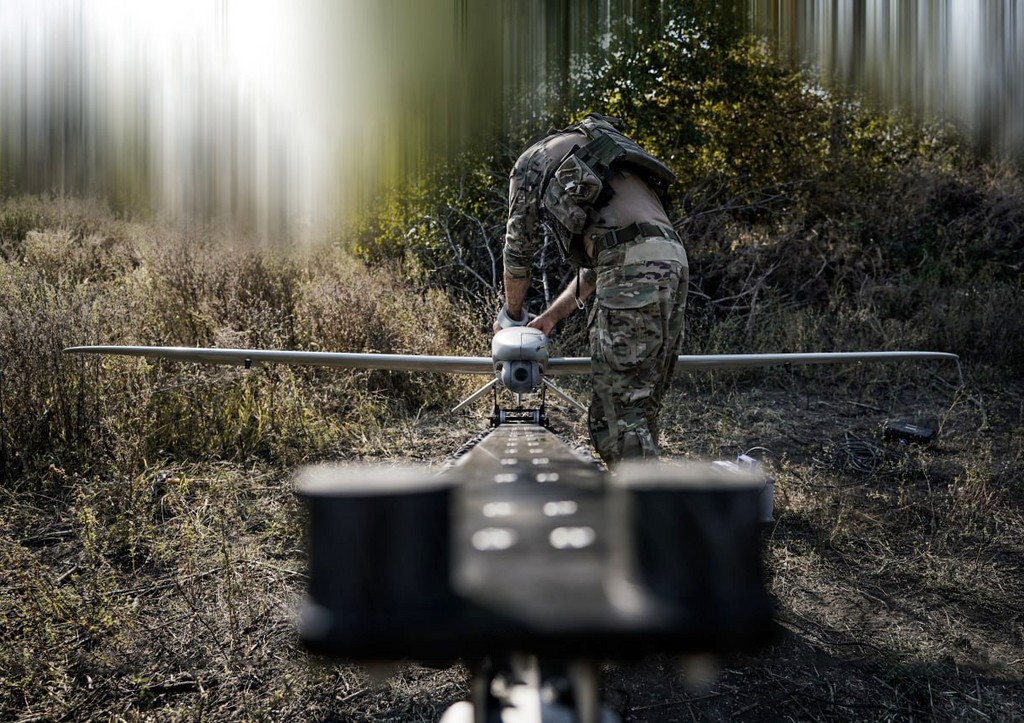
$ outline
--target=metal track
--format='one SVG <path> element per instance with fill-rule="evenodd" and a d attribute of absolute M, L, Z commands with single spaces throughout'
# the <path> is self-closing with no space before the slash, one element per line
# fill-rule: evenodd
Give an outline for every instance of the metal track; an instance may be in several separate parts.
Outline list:
<path fill-rule="evenodd" d="M 761 578 L 759 523 L 761 482 L 742 475 L 723 475 L 711 469 L 659 465 L 619 466 L 615 478 L 537 423 L 502 423 L 439 477 L 419 468 L 312 467 L 299 475 L 298 491 L 310 501 L 310 588 L 302 634 L 313 650 L 354 659 L 476 660 L 524 653 L 557 658 L 625 659 L 653 652 L 708 652 L 753 647 L 771 637 L 771 606 Z"/>
<path fill-rule="evenodd" d="M 458 478 L 462 485 L 456 508 L 453 552 L 456 588 L 461 593 L 536 630 L 587 631 L 607 627 L 608 609 L 602 582 L 608 548 L 605 513 L 605 474 L 596 464 L 579 456 L 548 429 L 530 424 L 508 424 L 499 426 L 447 473 Z"/>

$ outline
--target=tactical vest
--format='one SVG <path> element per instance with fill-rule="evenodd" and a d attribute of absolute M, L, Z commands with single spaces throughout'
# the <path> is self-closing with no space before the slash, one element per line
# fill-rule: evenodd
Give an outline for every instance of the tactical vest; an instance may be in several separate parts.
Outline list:
<path fill-rule="evenodd" d="M 667 207 L 668 187 L 677 179 L 670 169 L 623 134 L 600 115 L 590 114 L 583 119 L 579 125 L 564 129 L 562 133 L 577 131 L 584 133 L 589 141 L 584 146 L 575 146 L 559 163 L 546 179 L 542 188 L 541 205 L 547 221 L 555 233 L 564 256 L 578 266 L 591 267 L 595 262 L 587 257 L 582 231 L 599 217 L 601 210 L 614 194 L 609 181 L 616 169 L 626 169 L 637 174 L 647 182 Z"/>

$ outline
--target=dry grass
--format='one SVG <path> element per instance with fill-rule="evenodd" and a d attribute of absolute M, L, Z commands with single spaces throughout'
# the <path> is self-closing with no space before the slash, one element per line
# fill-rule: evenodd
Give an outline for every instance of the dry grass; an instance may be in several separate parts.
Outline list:
<path fill-rule="evenodd" d="M 454 431 L 433 420 L 473 383 L 469 380 L 426 378 L 380 372 L 339 373 L 312 369 L 270 368 L 249 371 L 115 358 L 80 358 L 61 354 L 63 347 L 86 343 L 192 344 L 459 354 L 485 336 L 440 293 L 413 291 L 395 272 L 368 270 L 335 247 L 288 255 L 232 248 L 229 239 L 122 221 L 92 203 L 19 197 L 0 207 L 0 581 L 0 625 L 12 644 L 0 647 L 0 717 L 7 719 L 120 719 L 352 717 L 373 718 L 437 717 L 439 688 L 460 696 L 464 675 L 410 668 L 392 681 L 378 681 L 357 670 L 327 668 L 297 649 L 292 618 L 303 588 L 302 515 L 287 482 L 289 466 L 309 459 L 383 457 L 397 453 L 431 460 Z"/>
<path fill-rule="evenodd" d="M 312 456 L 348 456 L 350 443 L 377 433 L 394 418 L 421 410 L 437 410 L 455 402 L 465 385 L 436 378 L 373 372 L 338 374 L 312 369 L 272 368 L 246 372 L 117 359 L 62 357 L 62 347 L 93 343 L 208 345 L 393 352 L 458 353 L 483 346 L 483 323 L 463 315 L 438 291 L 414 291 L 395 273 L 380 268 L 370 272 L 336 247 L 290 255 L 233 248 L 211 234 L 197 235 L 99 217 L 89 205 L 49 206 L 41 200 L 17 199 L 0 208 L 0 229 L 12 228 L 0 255 L 0 443 L 0 476 L 16 480 L 54 465 L 83 471 L 118 459 L 118 471 L 138 472 L 165 458 L 220 457 L 294 462 Z M 34 209 L 40 226 L 26 230 L 13 221 L 26 214 L 25 207 Z"/>
<path fill-rule="evenodd" d="M 667 427 L 673 452 L 683 455 L 705 454 L 725 458 L 750 449 L 768 463 L 776 479 L 776 522 L 766 536 L 766 557 L 784 639 L 759 656 L 725 662 L 715 683 L 696 692 L 685 687 L 668 660 L 609 671 L 609 692 L 628 720 L 1001 720 L 1016 720 L 1024 703 L 1024 619 L 1018 601 L 1024 598 L 1024 482 L 1018 465 L 1024 450 L 1024 387 L 1004 383 L 995 397 L 969 379 L 966 387 L 953 389 L 926 374 L 892 386 L 878 367 L 872 387 L 823 385 L 820 372 L 801 372 L 800 378 L 738 384 L 708 395 L 708 379 L 687 388 Z M 884 420 L 907 416 L 940 424 L 940 435 L 932 445 L 901 448 L 880 439 Z"/>
<path fill-rule="evenodd" d="M 79 482 L 76 500 L 59 510 L 23 509 L 15 519 L 8 518 L 3 532 L 4 594 L 0 600 L 0 618 L 14 642 L 0 657 L 5 674 L 0 689 L 0 705 L 10 719 L 190 720 L 200 717 L 225 720 L 337 718 L 347 720 L 434 719 L 445 704 L 465 693 L 460 671 L 434 671 L 408 667 L 386 680 L 357 668 L 328 666 L 309 658 L 296 644 L 295 613 L 305 582 L 301 510 L 290 491 L 286 472 L 271 468 L 207 465 L 157 468 L 137 478 Z M 133 529 L 104 526 L 101 521 L 114 518 Z"/>
<path fill-rule="evenodd" d="M 367 269 L 333 247 L 298 256 L 236 249 L 211 237 L 121 221 L 87 203 L 17 199 L 0 208 L 0 624 L 9 643 L 0 647 L 0 718 L 16 720 L 435 720 L 449 703 L 468 694 L 465 671 L 404 666 L 390 674 L 312 661 L 297 645 L 293 619 L 304 585 L 303 512 L 288 487 L 291 466 L 315 458 L 407 459 L 438 465 L 483 423 L 443 413 L 473 382 L 396 374 L 273 368 L 250 371 L 120 359 L 79 359 L 59 354 L 64 345 L 95 342 L 248 345 L 317 349 L 477 353 L 487 345 L 481 319 L 466 319 L 444 294 L 411 290 L 397 270 Z M 1024 388 L 1012 378 L 1020 349 L 994 353 L 1022 305 L 1019 282 L 1005 278 L 969 293 L 936 282 L 840 285 L 826 306 L 794 301 L 757 274 L 774 250 L 764 246 L 759 256 L 740 253 L 730 293 L 694 297 L 692 351 L 937 346 L 989 357 L 990 365 L 969 364 L 963 385 L 952 367 L 900 365 L 693 374 L 677 381 L 663 418 L 666 451 L 677 456 L 729 458 L 748 450 L 765 461 L 777 479 L 777 520 L 764 545 L 785 638 L 758 656 L 724 662 L 716 681 L 700 691 L 689 690 L 666 659 L 607 669 L 607 697 L 627 720 L 962 720 L 1013 720 L 1024 707 L 1024 570 Z M 897 416 L 935 424 L 941 434 L 930 447 L 894 448 L 877 437 L 880 423 Z M 581 422 L 560 412 L 554 418 L 570 438 L 585 440 Z M 568 354 L 581 338 L 571 330 L 559 342 Z M 585 380 L 566 384 L 585 399 Z M 744 303 L 727 310 L 729 294 Z"/>

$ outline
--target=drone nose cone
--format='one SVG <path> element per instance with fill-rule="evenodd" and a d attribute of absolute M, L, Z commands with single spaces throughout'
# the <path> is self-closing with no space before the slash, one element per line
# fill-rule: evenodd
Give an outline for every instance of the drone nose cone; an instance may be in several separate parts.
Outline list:
<path fill-rule="evenodd" d="M 497 378 L 505 388 L 517 393 L 526 393 L 535 391 L 542 385 L 542 375 L 548 360 L 548 346 L 546 334 L 532 327 L 519 326 L 506 328 L 496 333 L 492 341 L 492 359 Z"/>
<path fill-rule="evenodd" d="M 548 358 L 548 343 L 547 336 L 541 331 L 532 327 L 518 326 L 499 330 L 492 339 L 492 358 L 495 363 L 507 361 L 536 361 L 546 365 Z"/>

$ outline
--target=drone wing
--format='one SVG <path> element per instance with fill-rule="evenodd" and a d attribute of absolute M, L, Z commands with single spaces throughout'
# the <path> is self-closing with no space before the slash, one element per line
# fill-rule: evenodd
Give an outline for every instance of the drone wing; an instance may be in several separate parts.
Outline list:
<path fill-rule="evenodd" d="M 915 360 L 945 360 L 958 361 L 958 356 L 952 353 L 920 351 L 877 351 L 869 352 L 788 353 L 762 354 L 690 355 L 679 355 L 676 369 L 703 369 L 748 368 L 781 365 L 797 365 Z M 547 367 L 547 374 L 554 376 L 580 374 L 589 374 L 591 367 L 590 359 L 586 357 L 550 358 Z"/>
<path fill-rule="evenodd" d="M 65 349 L 66 353 L 108 354 L 160 358 L 178 361 L 245 366 L 272 363 L 357 369 L 376 369 L 410 371 L 423 371 L 494 375 L 493 360 L 489 357 L 435 356 L 410 354 L 347 353 L 298 351 L 237 349 L 147 346 L 79 346 Z"/>
<path fill-rule="evenodd" d="M 353 353 L 150 346 L 79 346 L 68 348 L 64 352 L 140 356 L 190 362 L 250 366 L 266 363 L 275 363 L 355 369 L 374 369 L 494 375 L 494 363 L 491 357 L 438 356 L 409 354 Z M 780 365 L 797 365 L 918 360 L 945 360 L 958 361 L 958 356 L 952 353 L 920 351 L 875 351 L 858 352 L 696 355 L 682 355 L 678 357 L 677 369 L 702 369 L 747 368 Z M 549 376 L 586 375 L 592 370 L 590 357 L 553 357 L 548 360 L 546 371 Z"/>

